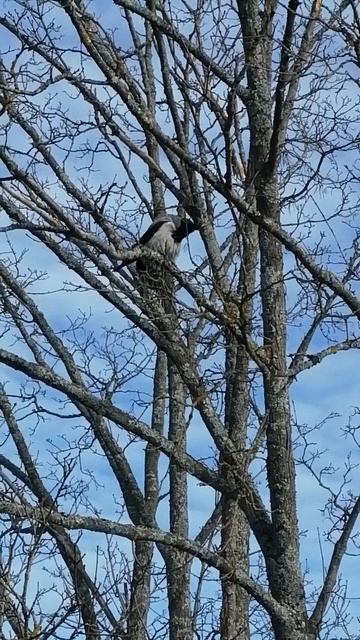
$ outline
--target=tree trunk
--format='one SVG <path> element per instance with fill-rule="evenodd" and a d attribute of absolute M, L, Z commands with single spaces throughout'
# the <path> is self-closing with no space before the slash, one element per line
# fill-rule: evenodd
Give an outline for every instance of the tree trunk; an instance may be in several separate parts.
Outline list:
<path fill-rule="evenodd" d="M 169 630 L 169 640 L 190 640 L 192 636 L 190 605 L 190 556 L 178 550 L 169 549 L 166 555 L 166 559 L 168 594 L 170 625 Z M 170 497 L 170 532 L 184 537 L 188 537 L 188 514 L 187 481 L 186 472 L 180 468 L 175 461 L 170 460 L 169 469 Z M 180 450 L 186 451 L 185 388 L 174 366 L 169 365 L 169 397 L 170 403 L 169 440 L 175 443 Z"/>
<path fill-rule="evenodd" d="M 225 367 L 226 390 L 225 399 L 225 427 L 238 452 L 237 464 L 240 469 L 244 462 L 244 450 L 246 446 L 247 423 L 249 412 L 249 358 L 246 348 L 229 332 L 227 340 Z M 222 553 L 231 565 L 249 573 L 249 526 L 236 498 L 224 497 L 222 501 Z M 254 291 L 258 248 L 257 229 L 250 221 L 244 221 L 242 244 L 243 259 L 238 282 L 237 293 L 242 301 L 241 313 L 233 307 L 232 312 L 238 314 L 239 327 L 246 333 L 251 333 L 253 302 L 253 298 L 250 294 Z M 233 583 L 229 576 L 222 576 L 222 591 L 223 595 L 221 615 L 221 626 L 222 640 L 230 640 L 235 637 L 244 640 L 249 639 L 249 598 L 245 591 Z M 228 470 L 226 460 L 223 470 L 225 477 Z"/>
<path fill-rule="evenodd" d="M 131 588 L 130 606 L 127 626 L 129 638 L 133 640 L 142 640 L 146 638 L 147 621 L 150 605 L 150 593 L 153 550 L 153 543 L 143 541 L 135 542 L 134 561 Z M 167 357 L 162 351 L 158 350 L 156 359 L 153 389 L 152 428 L 159 434 L 163 434 L 165 407 L 167 370 Z M 158 469 L 159 451 L 148 443 L 146 448 L 145 459 L 145 485 L 144 489 L 147 518 L 155 520 L 159 494 Z"/>

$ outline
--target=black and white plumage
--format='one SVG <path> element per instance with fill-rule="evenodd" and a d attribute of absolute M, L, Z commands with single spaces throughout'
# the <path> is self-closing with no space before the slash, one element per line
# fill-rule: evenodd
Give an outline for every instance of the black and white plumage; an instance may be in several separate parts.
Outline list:
<path fill-rule="evenodd" d="M 180 251 L 182 241 L 191 233 L 197 229 L 196 225 L 192 220 L 175 215 L 164 215 L 166 214 L 157 217 L 141 237 L 135 246 L 142 246 L 157 252 L 166 258 L 174 262 L 178 256 Z M 146 270 L 146 258 L 137 258 L 126 259 L 119 265 L 119 269 L 136 261 L 137 270 L 142 271 Z"/>

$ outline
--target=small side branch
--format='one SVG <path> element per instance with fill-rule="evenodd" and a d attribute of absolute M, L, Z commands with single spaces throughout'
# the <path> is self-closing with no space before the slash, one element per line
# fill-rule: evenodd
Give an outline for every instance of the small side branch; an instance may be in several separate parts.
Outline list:
<path fill-rule="evenodd" d="M 315 638 L 322 623 L 324 614 L 335 585 L 341 563 L 346 551 L 348 542 L 360 513 L 360 497 L 358 497 L 351 511 L 347 521 L 344 526 L 341 536 L 335 544 L 325 579 L 324 584 L 312 614 L 309 620 L 309 629 Z"/>

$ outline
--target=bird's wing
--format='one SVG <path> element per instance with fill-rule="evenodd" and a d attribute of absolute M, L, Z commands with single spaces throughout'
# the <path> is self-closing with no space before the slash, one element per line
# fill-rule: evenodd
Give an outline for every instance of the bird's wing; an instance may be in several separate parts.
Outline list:
<path fill-rule="evenodd" d="M 144 246 L 164 224 L 170 222 L 174 224 L 174 229 L 176 225 L 172 218 L 177 218 L 174 216 L 164 214 L 164 215 L 159 216 L 151 223 L 149 227 L 140 238 L 139 241 L 130 247 L 131 250 L 140 245 Z M 117 266 L 117 270 L 118 270 L 136 261 L 136 257 L 131 259 L 126 259 Z"/>
<path fill-rule="evenodd" d="M 166 215 L 162 215 L 157 217 L 151 224 L 141 237 L 138 244 L 145 245 L 164 224 L 168 222 L 172 222 L 171 217 Z"/>

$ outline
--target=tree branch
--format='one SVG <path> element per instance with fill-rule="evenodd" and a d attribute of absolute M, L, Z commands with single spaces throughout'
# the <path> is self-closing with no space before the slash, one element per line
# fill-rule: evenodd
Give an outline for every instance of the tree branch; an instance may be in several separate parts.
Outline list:
<path fill-rule="evenodd" d="M 39 508 L 29 508 L 17 503 L 0 500 L 0 513 L 6 514 L 25 519 L 33 519 L 39 523 L 50 525 L 59 525 L 72 530 L 84 529 L 89 531 L 124 537 L 132 541 L 145 540 L 156 542 L 176 548 L 197 558 L 212 567 L 232 575 L 235 582 L 239 584 L 267 610 L 270 615 L 281 620 L 289 615 L 288 609 L 279 604 L 272 596 L 253 580 L 244 573 L 229 565 L 216 553 L 210 551 L 192 541 L 177 535 L 146 527 L 140 526 L 126 525 L 102 518 L 76 515 L 67 515 L 59 513 L 45 511 Z"/>
<path fill-rule="evenodd" d="M 335 585 L 338 573 L 343 557 L 346 552 L 348 542 L 360 513 L 360 497 L 358 497 L 350 513 L 347 521 L 344 526 L 341 536 L 335 544 L 322 589 L 312 614 L 309 620 L 309 628 L 314 637 L 318 636 L 326 608 Z"/>

